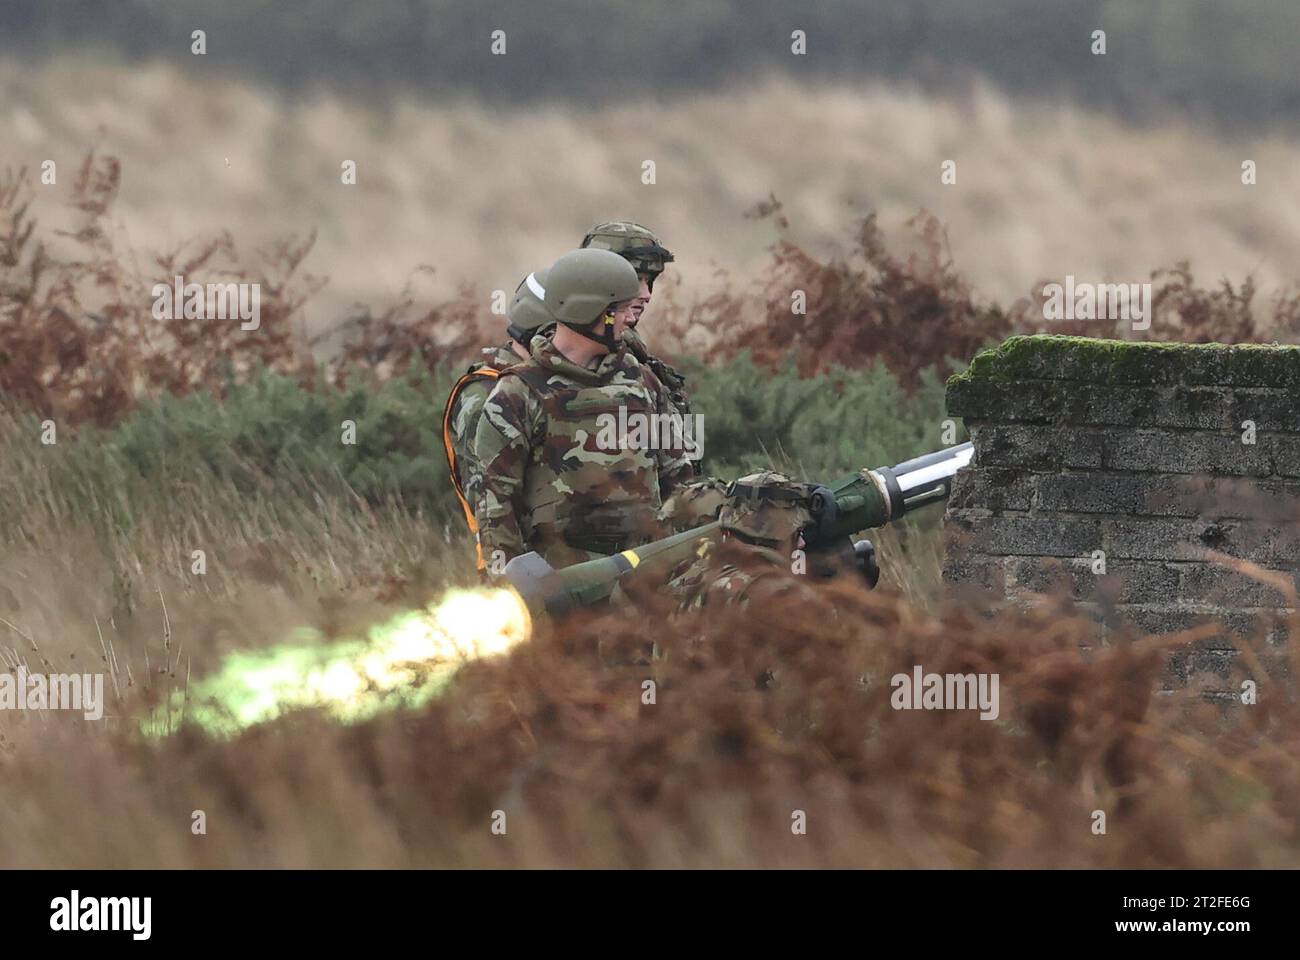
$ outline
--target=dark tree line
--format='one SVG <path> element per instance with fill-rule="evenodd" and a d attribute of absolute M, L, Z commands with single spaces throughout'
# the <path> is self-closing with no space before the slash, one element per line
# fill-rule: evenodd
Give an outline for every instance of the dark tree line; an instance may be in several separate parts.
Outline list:
<path fill-rule="evenodd" d="M 1300 4 L 1287 0 L 826 0 L 799 5 L 783 0 L 708 0 L 671 4 L 624 0 L 119 0 L 5 0 L 0 5 L 0 51 L 33 59 L 62 50 L 97 49 L 127 61 L 159 57 L 200 70 L 253 76 L 289 91 L 322 84 L 374 96 L 395 89 L 439 95 L 467 92 L 500 102 L 550 99 L 591 102 L 749 82 L 772 71 L 839 80 L 896 79 L 931 87 L 951 87 L 980 74 L 1012 93 L 1066 98 L 1141 120 L 1177 113 L 1226 125 L 1290 124 L 1300 113 L 1300 71 L 1294 70 L 1294 41 L 1300 34 Z M 208 54 L 202 62 L 189 53 L 191 30 L 207 31 Z M 1088 37 L 1096 27 L 1107 31 L 1107 56 L 1092 56 Z M 488 55 L 489 37 L 496 28 L 507 32 L 507 56 Z M 791 31 L 807 31 L 808 55 L 791 55 Z"/>

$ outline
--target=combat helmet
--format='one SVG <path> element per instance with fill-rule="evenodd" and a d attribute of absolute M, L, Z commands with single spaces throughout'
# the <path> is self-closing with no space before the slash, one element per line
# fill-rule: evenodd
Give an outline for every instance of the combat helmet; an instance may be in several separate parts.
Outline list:
<path fill-rule="evenodd" d="M 618 346 L 614 336 L 613 305 L 637 298 L 640 291 L 640 282 L 632 265 L 621 256 L 603 249 L 580 249 L 569 252 L 556 261 L 549 270 L 544 290 L 544 305 L 555 320 L 612 350 Z M 591 326 L 604 317 L 599 334 L 591 332 Z"/>
<path fill-rule="evenodd" d="M 667 263 L 675 261 L 673 254 L 662 245 L 656 235 L 647 227 L 628 221 L 610 221 L 593 226 L 584 238 L 580 246 L 584 248 L 604 249 L 617 253 L 633 265 L 636 271 L 648 275 L 647 283 L 652 288 L 655 280 L 664 270 Z"/>
<path fill-rule="evenodd" d="M 716 478 L 706 477 L 680 485 L 664 500 L 657 514 L 657 520 L 675 532 L 681 532 L 709 522 L 717 518 L 720 510 L 728 501 L 728 484 Z"/>
<path fill-rule="evenodd" d="M 783 475 L 772 471 L 764 471 L 737 479 L 728 487 L 728 500 L 718 515 L 721 528 L 728 533 L 738 535 L 744 540 L 762 546 L 777 548 L 793 545 L 795 536 L 812 522 L 809 503 L 813 487 L 807 484 L 798 483 Z"/>
<path fill-rule="evenodd" d="M 545 304 L 545 288 L 549 271 L 544 269 L 529 274 L 518 286 L 508 313 L 508 324 L 507 331 L 510 337 L 527 348 L 533 335 L 549 324 L 555 323 L 555 317 L 551 315 Z"/>

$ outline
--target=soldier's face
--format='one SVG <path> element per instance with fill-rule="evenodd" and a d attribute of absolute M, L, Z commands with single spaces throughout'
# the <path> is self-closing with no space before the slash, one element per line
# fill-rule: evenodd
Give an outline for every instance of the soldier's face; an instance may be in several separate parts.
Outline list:
<path fill-rule="evenodd" d="M 640 297 L 621 303 L 614 308 L 615 327 L 614 338 L 621 341 L 626 330 L 635 326 L 637 316 L 634 312 L 640 302 Z"/>
<path fill-rule="evenodd" d="M 649 273 L 641 272 L 637 274 L 640 281 L 640 290 L 637 298 L 631 302 L 632 316 L 629 324 L 634 330 L 651 297 Z"/>

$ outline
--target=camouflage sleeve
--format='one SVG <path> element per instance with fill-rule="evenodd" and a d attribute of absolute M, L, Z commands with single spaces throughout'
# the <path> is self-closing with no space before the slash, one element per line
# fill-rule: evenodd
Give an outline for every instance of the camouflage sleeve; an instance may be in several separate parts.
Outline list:
<path fill-rule="evenodd" d="M 461 391 L 452 414 L 450 425 L 451 441 L 457 460 L 457 473 L 468 502 L 472 505 L 477 502 L 481 487 L 482 465 L 478 459 L 474 446 L 477 427 L 485 403 L 494 385 L 494 380 L 476 380 L 466 385 Z"/>
<path fill-rule="evenodd" d="M 485 403 L 475 435 L 474 454 L 482 471 L 475 511 L 481 545 L 490 573 L 499 574 L 503 563 L 527 551 L 521 519 L 525 511 L 524 482 L 532 444 L 540 425 L 542 410 L 524 381 L 509 375 L 500 379 Z"/>
<path fill-rule="evenodd" d="M 684 389 L 686 378 L 676 369 L 660 359 L 650 355 L 645 344 L 634 330 L 629 330 L 623 335 L 629 351 L 642 366 L 648 367 L 655 377 L 665 388 L 673 412 L 686 416 L 691 413 L 689 398 Z"/>
<path fill-rule="evenodd" d="M 702 453 L 702 435 L 697 436 L 695 418 L 688 418 L 678 413 L 665 386 L 647 367 L 642 366 L 642 380 L 651 393 L 657 411 L 673 415 L 681 424 L 683 432 L 680 442 L 660 446 L 656 451 L 661 499 L 667 499 L 680 487 L 696 478 L 697 453 Z"/>
<path fill-rule="evenodd" d="M 684 416 L 690 415 L 691 411 L 690 399 L 684 388 L 686 378 L 673 367 L 654 357 L 647 357 L 647 364 L 666 389 L 671 403 L 675 411 Z"/>

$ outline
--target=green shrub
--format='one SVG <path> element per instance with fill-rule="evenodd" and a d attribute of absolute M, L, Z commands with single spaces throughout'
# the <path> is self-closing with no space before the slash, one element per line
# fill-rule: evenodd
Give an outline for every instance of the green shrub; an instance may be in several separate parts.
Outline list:
<path fill-rule="evenodd" d="M 880 363 L 861 370 L 838 369 L 802 380 L 796 373 L 797 359 L 793 357 L 777 373 L 757 366 L 744 354 L 717 368 L 707 369 L 692 364 L 687 370 L 694 411 L 704 414 L 705 468 L 710 474 L 730 478 L 772 465 L 801 478 L 826 480 L 863 467 L 887 465 L 943 446 L 942 436 L 944 385 L 932 370 L 922 374 L 920 387 L 910 395 L 900 388 L 897 378 Z"/>
<path fill-rule="evenodd" d="M 453 378 L 443 370 L 433 376 L 417 368 L 406 376 L 377 384 L 350 381 L 341 389 L 323 381 L 310 388 L 265 370 L 219 399 L 202 393 L 151 400 L 111 429 L 87 428 L 49 448 L 39 444 L 36 419 L 24 414 L 9 439 L 0 478 L 0 534 L 7 538 L 41 514 L 58 526 L 82 524 L 114 542 L 134 536 L 144 525 L 155 532 L 227 521 L 250 538 L 269 538 L 316 515 L 344 516 L 364 507 L 394 506 L 455 540 L 467 535 L 450 484 L 441 439 L 442 409 Z M 688 370 L 695 411 L 704 416 L 705 470 L 726 480 L 772 465 L 800 478 L 827 480 L 861 467 L 886 465 L 940 447 L 944 386 L 931 374 L 913 394 L 906 394 L 883 365 L 799 379 L 793 362 L 776 374 L 757 367 L 744 355 L 713 369 L 695 365 Z M 343 443 L 344 421 L 355 423 L 355 444 Z"/>
<path fill-rule="evenodd" d="M 351 492 L 374 504 L 393 497 L 412 508 L 438 513 L 452 509 L 441 439 L 442 405 L 451 380 L 417 371 L 405 378 L 368 386 L 354 382 L 340 390 L 322 382 L 310 390 L 276 374 L 262 372 L 246 384 L 234 386 L 222 401 L 204 393 L 149 402 L 110 431 L 82 431 L 69 467 L 83 474 L 100 474 L 104 480 L 155 495 L 165 492 L 170 483 L 212 480 L 231 483 L 241 493 L 278 489 L 304 495 L 337 496 Z M 344 428 L 347 421 L 355 425 L 355 443 L 344 443 Z"/>

